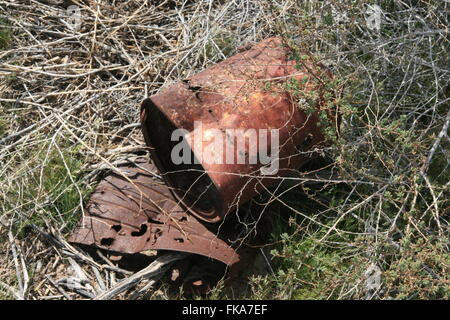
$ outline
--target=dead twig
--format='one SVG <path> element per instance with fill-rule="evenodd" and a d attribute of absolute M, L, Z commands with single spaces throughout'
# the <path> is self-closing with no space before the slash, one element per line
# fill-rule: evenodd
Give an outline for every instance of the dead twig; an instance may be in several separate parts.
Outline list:
<path fill-rule="evenodd" d="M 129 277 L 124 279 L 119 283 L 107 291 L 95 297 L 94 300 L 106 300 L 110 299 L 127 290 L 135 286 L 144 279 L 147 279 L 156 275 L 158 275 L 166 271 L 170 264 L 177 260 L 183 259 L 187 255 L 183 253 L 168 253 L 159 257 L 154 261 L 150 265 Z"/>

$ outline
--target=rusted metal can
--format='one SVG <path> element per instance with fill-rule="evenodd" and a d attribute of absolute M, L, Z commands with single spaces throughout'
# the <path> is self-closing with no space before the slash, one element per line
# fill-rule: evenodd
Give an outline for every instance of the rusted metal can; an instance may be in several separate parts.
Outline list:
<path fill-rule="evenodd" d="M 264 238 L 259 235 L 267 234 L 271 225 L 269 219 L 258 219 L 258 226 L 254 234 L 244 234 L 245 229 L 244 225 L 238 226 L 235 220 L 229 219 L 221 224 L 208 224 L 200 221 L 183 207 L 160 178 L 158 169 L 151 163 L 139 158 L 133 165 L 129 164 L 117 167 L 117 171 L 111 173 L 100 181 L 86 205 L 83 215 L 78 225 L 68 239 L 72 243 L 92 246 L 103 249 L 110 254 L 120 256 L 124 254 L 150 254 L 154 251 L 167 250 L 191 253 L 222 262 L 228 266 L 228 276 L 233 277 L 252 261 L 252 257 L 257 254 L 259 246 L 266 243 Z M 249 204 L 248 206 L 242 206 L 240 210 L 255 217 L 259 217 L 263 211 L 267 212 L 276 209 L 266 206 L 257 206 Z"/>
<path fill-rule="evenodd" d="M 328 143 L 318 125 L 319 113 L 324 104 L 322 93 L 323 82 L 314 80 L 331 76 L 329 72 L 305 59 L 301 66 L 290 57 L 291 53 L 280 38 L 268 38 L 246 51 L 241 52 L 143 101 L 141 112 L 142 130 L 153 160 L 166 182 L 190 212 L 205 221 L 213 223 L 218 221 L 267 187 L 276 184 L 279 179 L 290 175 L 316 154 L 315 149 Z M 312 105 L 307 103 L 312 93 L 317 97 Z"/>

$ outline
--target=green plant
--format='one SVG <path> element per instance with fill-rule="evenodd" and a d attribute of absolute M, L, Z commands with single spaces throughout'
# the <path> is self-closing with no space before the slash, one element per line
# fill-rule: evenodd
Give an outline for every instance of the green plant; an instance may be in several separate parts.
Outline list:
<path fill-rule="evenodd" d="M 11 44 L 12 30 L 7 20 L 3 18 L 0 18 L 0 50 L 4 50 L 8 48 Z"/>
<path fill-rule="evenodd" d="M 285 14 L 291 19 L 283 21 L 276 20 L 275 27 L 285 38 L 286 45 L 291 48 L 299 70 L 305 66 L 306 61 L 327 62 L 334 76 L 331 80 L 321 77 L 312 85 L 324 84 L 328 111 L 335 106 L 342 118 L 340 132 L 333 145 L 324 152 L 331 162 L 326 165 L 343 183 L 328 182 L 313 188 L 303 189 L 308 195 L 308 200 L 321 205 L 312 210 L 299 206 L 302 200 L 289 202 L 297 215 L 311 217 L 308 227 L 278 233 L 278 240 L 284 244 L 273 252 L 283 263 L 277 265 L 277 273 L 255 282 L 272 287 L 268 295 L 279 293 L 284 298 L 433 298 L 444 299 L 448 294 L 448 242 L 448 155 L 448 142 L 441 138 L 448 122 L 448 110 L 441 109 L 448 99 L 448 90 L 445 81 L 445 62 L 448 58 L 448 41 L 439 30 L 446 18 L 435 10 L 444 10 L 445 3 L 437 1 L 418 1 L 411 3 L 396 1 L 384 1 L 378 4 L 389 23 L 383 20 L 380 30 L 371 30 L 366 27 L 365 10 L 371 1 L 338 2 L 327 5 L 317 3 L 292 7 Z M 301 81 L 287 81 L 284 87 L 295 96 L 303 95 L 305 103 L 300 105 L 305 111 L 319 99 L 315 89 L 305 96 Z M 368 292 L 364 281 L 365 268 L 374 263 L 382 272 L 382 284 L 376 292 Z M 320 125 L 331 139 L 334 131 L 325 112 L 319 114 Z M 412 12 L 419 16 L 413 28 L 405 22 L 406 16 Z M 425 26 L 434 26 L 426 41 L 419 36 Z M 346 23 L 339 23 L 339 13 L 345 14 Z M 343 295 L 350 283 L 354 283 L 354 289 Z M 270 6 L 275 15 L 280 11 L 274 5 Z M 337 64 L 332 62 L 336 55 L 340 58 Z M 337 240 L 332 237 L 354 235 Z M 306 268 L 303 262 L 312 267 Z"/>
<path fill-rule="evenodd" d="M 23 214 L 18 217 L 18 223 L 14 225 L 15 232 L 21 237 L 24 236 L 28 225 L 33 224 L 39 227 L 43 227 L 56 224 L 58 228 L 66 232 L 72 230 L 75 226 L 79 218 L 81 210 L 81 205 L 89 194 L 91 189 L 83 182 L 81 169 L 82 161 L 77 158 L 77 148 L 65 148 L 56 144 L 37 149 L 32 161 L 17 167 L 15 174 L 19 177 L 17 182 L 26 181 L 28 187 L 24 190 L 20 190 L 11 191 L 8 195 L 10 199 L 19 199 L 24 203 L 21 207 Z M 29 171 L 35 164 L 37 170 Z"/>
<path fill-rule="evenodd" d="M 218 58 L 222 59 L 229 56 L 234 52 L 235 48 L 235 44 L 234 39 L 232 35 L 229 31 L 225 30 L 219 28 L 219 29 L 213 31 L 213 34 L 208 41 L 205 46 L 205 57 L 209 60 Z"/>

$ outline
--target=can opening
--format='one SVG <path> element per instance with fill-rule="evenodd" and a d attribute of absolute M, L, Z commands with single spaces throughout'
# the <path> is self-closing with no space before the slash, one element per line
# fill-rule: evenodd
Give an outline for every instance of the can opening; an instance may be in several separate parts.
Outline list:
<path fill-rule="evenodd" d="M 147 145 L 151 146 L 150 152 L 155 165 L 157 166 L 168 185 L 173 188 L 174 195 L 186 206 L 189 211 L 201 219 L 208 222 L 216 222 L 220 220 L 220 214 L 223 210 L 222 206 L 223 202 L 222 198 L 216 186 L 204 169 L 202 165 L 196 162 L 175 164 L 171 157 L 172 150 L 180 141 L 172 141 L 171 137 L 174 130 L 178 129 L 158 107 L 150 99 L 146 99 L 143 103 L 143 112 L 147 113 L 142 125 L 142 129 Z M 189 147 L 190 155 L 190 159 L 195 159 L 195 155 Z"/>

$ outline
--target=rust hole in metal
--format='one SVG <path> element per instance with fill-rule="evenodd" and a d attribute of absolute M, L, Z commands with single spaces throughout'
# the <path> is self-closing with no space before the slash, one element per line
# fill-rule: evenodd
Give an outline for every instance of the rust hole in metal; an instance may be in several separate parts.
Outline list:
<path fill-rule="evenodd" d="M 312 143 L 314 138 L 314 134 L 313 133 L 309 133 L 306 137 L 304 141 L 303 140 L 303 145 L 304 147 L 308 147 L 311 146 Z"/>
<path fill-rule="evenodd" d="M 175 241 L 180 243 L 184 243 L 184 239 L 182 238 L 174 238 Z"/>
<path fill-rule="evenodd" d="M 193 93 L 194 91 L 195 96 L 198 100 L 202 101 L 201 97 L 200 99 L 200 94 L 202 87 L 194 86 L 189 86 L 188 89 L 192 91 Z"/>
<path fill-rule="evenodd" d="M 115 240 L 113 239 L 115 238 L 103 238 L 100 240 L 100 244 L 103 246 L 111 246 Z"/>
<path fill-rule="evenodd" d="M 304 151 L 308 148 L 313 144 L 314 136 L 314 134 L 313 133 L 309 133 L 305 138 L 302 143 L 296 146 L 296 149 L 299 151 Z"/>
<path fill-rule="evenodd" d="M 139 231 L 135 231 L 131 232 L 131 235 L 135 237 L 141 236 L 145 234 L 148 228 L 146 224 L 142 224 L 140 227 Z"/>
<path fill-rule="evenodd" d="M 187 89 L 193 92 L 194 92 L 196 98 L 200 101 L 202 100 L 200 96 L 200 94 L 202 87 L 198 86 L 193 86 L 189 84 L 189 80 L 184 80 L 186 81 L 182 81 L 188 85 Z"/>
<path fill-rule="evenodd" d="M 116 230 L 114 231 L 119 232 L 122 228 L 122 226 L 120 225 L 113 225 L 112 227 L 111 225 L 111 229 Z"/>
<path fill-rule="evenodd" d="M 148 223 L 157 224 L 163 225 L 164 223 L 151 218 L 148 218 L 147 221 Z"/>
<path fill-rule="evenodd" d="M 199 92 L 201 89 L 201 87 L 199 86 L 188 86 L 188 89 L 194 92 Z"/>
<path fill-rule="evenodd" d="M 153 234 L 152 237 L 149 238 L 148 237 L 147 242 L 151 240 L 153 236 L 153 243 L 154 241 L 155 243 L 157 239 L 162 236 L 162 230 L 160 228 L 156 228 Z"/>

